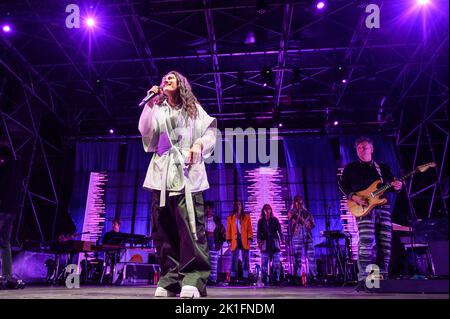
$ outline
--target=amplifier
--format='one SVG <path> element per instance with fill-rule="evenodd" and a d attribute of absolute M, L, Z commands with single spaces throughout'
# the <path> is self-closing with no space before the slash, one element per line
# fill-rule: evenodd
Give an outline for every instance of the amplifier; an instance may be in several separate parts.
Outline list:
<path fill-rule="evenodd" d="M 119 261 L 126 263 L 126 262 L 130 263 L 144 263 L 151 264 L 156 263 L 156 250 L 153 248 L 132 248 L 128 247 L 121 256 L 121 260 Z"/>
<path fill-rule="evenodd" d="M 127 262 L 120 262 L 115 265 L 114 273 L 113 282 L 118 285 L 156 285 L 159 278 L 160 269 L 158 264 L 131 263 Z"/>

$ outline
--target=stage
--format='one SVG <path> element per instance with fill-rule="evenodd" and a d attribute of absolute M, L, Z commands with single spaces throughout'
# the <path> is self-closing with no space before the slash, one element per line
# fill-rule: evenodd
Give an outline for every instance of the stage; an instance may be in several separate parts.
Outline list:
<path fill-rule="evenodd" d="M 210 299 L 231 299 L 235 300 L 258 299 L 355 299 L 449 299 L 449 294 L 427 294 L 374 293 L 356 292 L 354 287 L 243 287 L 208 287 L 208 297 L 199 300 Z M 0 290 L 0 299 L 165 299 L 167 298 L 155 298 L 154 294 L 156 286 L 87 286 L 76 289 L 70 289 L 60 286 L 56 287 L 42 286 L 29 286 L 22 290 Z M 180 299 L 177 297 L 168 299 Z"/>

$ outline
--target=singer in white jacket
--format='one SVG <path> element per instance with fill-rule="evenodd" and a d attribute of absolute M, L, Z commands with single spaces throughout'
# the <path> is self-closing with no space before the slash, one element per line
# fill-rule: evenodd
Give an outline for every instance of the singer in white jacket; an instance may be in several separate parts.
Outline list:
<path fill-rule="evenodd" d="M 205 167 L 204 159 L 212 155 L 216 141 L 216 119 L 208 115 L 198 102 L 186 78 L 176 71 L 172 71 L 163 77 L 161 87 L 155 86 L 150 89 L 149 93 L 153 92 L 158 94 L 144 106 L 139 122 L 139 130 L 142 135 L 144 150 L 153 154 L 143 186 L 154 192 L 152 207 L 158 207 L 152 213 L 152 238 L 157 249 L 161 270 L 161 276 L 155 293 L 155 297 L 170 297 L 180 293 L 180 297 L 195 298 L 206 295 L 206 284 L 210 271 L 209 254 L 205 232 L 203 191 L 209 188 Z"/>

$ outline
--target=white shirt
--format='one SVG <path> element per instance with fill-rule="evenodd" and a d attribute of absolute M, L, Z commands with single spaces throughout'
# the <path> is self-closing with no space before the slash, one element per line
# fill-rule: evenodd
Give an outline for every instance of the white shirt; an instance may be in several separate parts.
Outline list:
<path fill-rule="evenodd" d="M 205 166 L 203 159 L 209 157 L 213 152 L 216 142 L 216 119 L 208 115 L 200 105 L 196 104 L 198 113 L 195 119 L 190 118 L 184 108 L 173 108 L 165 100 L 161 105 L 145 106 L 141 114 L 139 122 L 139 130 L 142 136 L 144 149 L 147 152 L 155 152 L 149 165 L 143 187 L 155 190 L 160 190 L 160 207 L 165 207 L 166 190 L 170 191 L 168 196 L 178 194 L 184 189 L 186 196 L 186 203 L 190 228 L 195 239 L 197 239 L 194 208 L 191 193 L 205 190 L 209 188 Z M 189 154 L 192 146 L 197 143 L 202 145 L 202 157 L 199 163 L 185 165 L 185 161 Z"/>
<path fill-rule="evenodd" d="M 216 124 L 216 119 L 208 115 L 200 105 L 197 105 L 198 115 L 195 120 L 188 118 L 184 109 L 172 109 L 165 100 L 160 106 L 155 105 L 151 108 L 145 105 L 139 121 L 139 130 L 142 136 L 144 149 L 147 152 L 154 152 L 143 186 L 148 189 L 161 190 L 163 181 L 163 168 L 168 165 L 166 184 L 166 189 L 169 191 L 180 192 L 184 187 L 185 183 L 189 183 L 190 188 L 192 192 L 197 192 L 205 190 L 209 188 L 205 167 L 203 159 L 209 157 L 212 153 L 214 149 L 216 141 L 216 136 L 215 132 Z M 186 166 L 187 172 L 187 178 L 183 178 L 183 168 L 177 157 L 177 152 L 170 152 L 172 146 L 168 137 L 171 137 L 173 147 L 177 149 L 181 154 L 183 164 L 189 153 L 190 149 L 194 143 L 201 143 L 202 147 L 202 160 L 198 163 Z"/>

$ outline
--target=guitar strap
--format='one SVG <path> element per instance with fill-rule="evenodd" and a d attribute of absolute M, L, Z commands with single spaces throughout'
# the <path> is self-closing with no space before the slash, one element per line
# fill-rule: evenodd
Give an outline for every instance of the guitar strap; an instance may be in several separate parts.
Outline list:
<path fill-rule="evenodd" d="M 375 167 L 382 183 L 384 182 L 383 179 L 381 172 L 381 170 L 379 164 L 375 161 L 373 161 Z"/>

